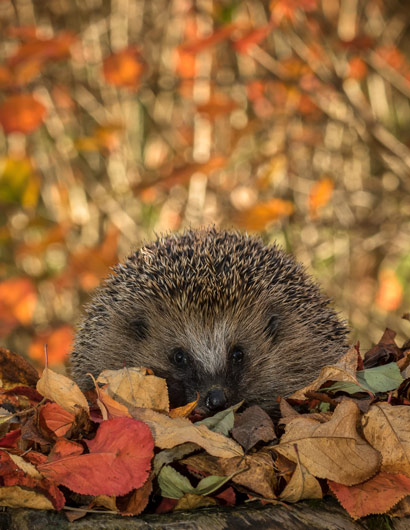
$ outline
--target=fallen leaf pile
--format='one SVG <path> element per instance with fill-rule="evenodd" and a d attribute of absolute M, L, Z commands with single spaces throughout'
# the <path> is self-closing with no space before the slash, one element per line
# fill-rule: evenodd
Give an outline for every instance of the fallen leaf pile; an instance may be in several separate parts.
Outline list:
<path fill-rule="evenodd" d="M 188 418 L 196 409 L 197 401 L 176 409 L 170 409 L 166 382 L 145 368 L 135 367 L 103 371 L 94 382 L 94 390 L 84 394 L 72 380 L 47 368 L 39 378 L 33 367 L 21 357 L 0 347 L 0 506 L 63 510 L 72 521 L 91 511 L 129 515 L 160 513 L 217 505 L 234 506 L 249 499 L 265 503 L 293 503 L 303 499 L 317 499 L 333 494 L 354 519 L 375 513 L 401 517 L 410 514 L 410 343 L 397 347 L 392 330 L 386 330 L 380 342 L 362 357 L 358 347 L 353 347 L 334 365 L 324 367 L 316 380 L 286 399 L 278 399 L 281 416 L 276 425 L 260 407 L 240 403 L 211 417 L 193 422 Z"/>

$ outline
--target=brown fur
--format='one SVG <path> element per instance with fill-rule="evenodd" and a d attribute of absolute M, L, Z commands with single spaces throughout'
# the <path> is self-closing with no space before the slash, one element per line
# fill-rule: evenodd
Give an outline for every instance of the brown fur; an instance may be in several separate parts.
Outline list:
<path fill-rule="evenodd" d="M 244 399 L 248 404 L 257 404 L 274 413 L 277 395 L 286 396 L 314 379 L 323 365 L 333 363 L 346 349 L 346 328 L 329 305 L 329 301 L 294 259 L 276 246 L 266 246 L 258 239 L 234 232 L 219 231 L 212 228 L 198 231 L 191 230 L 179 235 L 169 235 L 143 247 L 118 266 L 96 293 L 78 330 L 71 359 L 74 378 L 83 389 L 93 385 L 86 372 L 97 375 L 104 369 L 117 369 L 126 366 L 145 366 L 168 380 L 171 402 L 175 407 L 194 399 L 197 391 L 201 394 L 200 407 L 207 412 L 205 398 L 211 388 L 222 388 L 226 399 L 224 407 Z M 181 356 L 184 360 L 181 366 L 175 363 Z"/>

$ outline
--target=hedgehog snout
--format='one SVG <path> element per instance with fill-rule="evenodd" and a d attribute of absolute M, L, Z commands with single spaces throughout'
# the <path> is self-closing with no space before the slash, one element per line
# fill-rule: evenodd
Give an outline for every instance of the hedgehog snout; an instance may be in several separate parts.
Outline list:
<path fill-rule="evenodd" d="M 205 404 L 208 409 L 213 412 L 216 412 L 225 408 L 227 403 L 227 398 L 224 389 L 221 387 L 214 387 L 210 389 L 205 398 Z"/>

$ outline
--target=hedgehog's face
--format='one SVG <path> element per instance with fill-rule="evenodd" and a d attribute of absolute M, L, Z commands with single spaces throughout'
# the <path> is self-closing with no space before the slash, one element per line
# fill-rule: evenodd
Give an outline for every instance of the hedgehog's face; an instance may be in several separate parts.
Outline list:
<path fill-rule="evenodd" d="M 271 305 L 266 306 L 266 299 L 250 305 L 228 309 L 212 317 L 182 310 L 179 304 L 175 305 L 170 302 L 161 308 L 157 304 L 147 303 L 144 309 L 140 308 L 133 318 L 125 317 L 120 325 L 118 311 L 115 316 L 115 326 L 119 327 L 115 341 L 117 365 L 120 348 L 127 353 L 124 359 L 124 364 L 151 368 L 155 374 L 166 379 L 172 407 L 181 406 L 196 399 L 199 393 L 198 411 L 206 416 L 244 400 L 248 404 L 258 404 L 270 410 L 277 395 L 284 390 L 283 380 L 289 380 L 289 374 L 284 378 L 283 353 L 289 347 L 299 353 L 301 349 L 300 336 L 306 343 L 306 333 L 301 334 L 299 325 L 292 316 L 274 312 Z M 298 356 L 299 361 L 294 362 L 292 368 L 294 378 L 300 380 L 298 374 L 305 359 Z M 120 346 L 124 337 L 128 337 L 128 345 Z M 110 338 L 114 336 L 112 324 L 109 334 Z M 296 342 L 292 336 L 300 338 Z"/>

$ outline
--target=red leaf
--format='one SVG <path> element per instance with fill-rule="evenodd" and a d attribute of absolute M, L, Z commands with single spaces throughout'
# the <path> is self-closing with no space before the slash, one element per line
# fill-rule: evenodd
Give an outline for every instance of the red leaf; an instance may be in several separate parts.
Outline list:
<path fill-rule="evenodd" d="M 76 456 L 81 455 L 84 451 L 84 447 L 79 443 L 63 438 L 59 438 L 56 442 L 51 451 L 48 458 L 48 462 L 53 462 L 65 458 L 72 456 Z"/>
<path fill-rule="evenodd" d="M 385 513 L 402 499 L 406 496 L 410 495 L 410 478 L 402 474 L 391 474 L 382 472 L 365 482 L 354 486 L 346 486 L 329 480 L 328 483 L 330 488 L 336 496 L 342 505 L 354 519 L 360 518 L 370 514 L 381 514 Z"/>
<path fill-rule="evenodd" d="M 76 492 L 89 495 L 124 495 L 133 489 L 141 487 L 145 482 L 149 473 L 154 444 L 152 435 L 148 426 L 142 422 L 129 418 L 115 418 L 101 423 L 94 439 L 87 442 L 90 453 L 77 456 L 70 456 L 39 466 L 39 471 L 57 483 L 62 484 Z"/>
<path fill-rule="evenodd" d="M 19 439 L 21 435 L 21 429 L 17 429 L 7 433 L 7 434 L 0 439 L 0 447 L 9 448 L 17 447 L 16 446 L 17 442 Z"/>
<path fill-rule="evenodd" d="M 39 421 L 41 426 L 46 428 L 47 431 L 51 431 L 55 436 L 60 437 L 66 434 L 72 426 L 75 419 L 75 415 L 65 410 L 59 404 L 50 402 L 45 404 L 41 409 L 39 415 Z"/>
<path fill-rule="evenodd" d="M 65 497 L 55 484 L 46 478 L 36 478 L 28 475 L 14 463 L 6 451 L 0 451 L 0 474 L 2 477 L 2 486 L 20 486 L 25 488 L 29 488 L 45 495 L 52 503 L 56 510 L 60 510 L 65 504 Z"/>
<path fill-rule="evenodd" d="M 18 94 L 7 97 L 0 106 L 0 123 L 6 134 L 14 132 L 31 133 L 41 125 L 46 114 L 46 110 L 45 106 L 30 94 Z"/>

